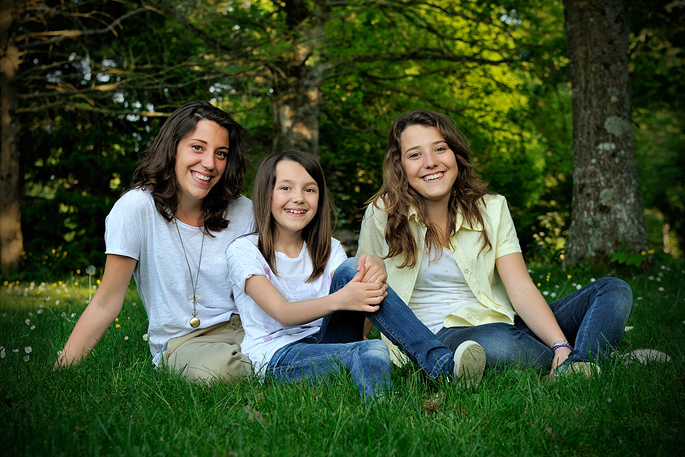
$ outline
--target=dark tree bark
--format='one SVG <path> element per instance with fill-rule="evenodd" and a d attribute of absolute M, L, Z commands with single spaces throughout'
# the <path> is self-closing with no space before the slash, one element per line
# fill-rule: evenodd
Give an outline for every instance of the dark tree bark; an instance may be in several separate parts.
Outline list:
<path fill-rule="evenodd" d="M 291 41 L 296 44 L 291 51 L 277 60 L 277 65 L 269 66 L 273 83 L 274 97 L 272 102 L 274 131 L 273 152 L 295 149 L 310 153 L 318 157 L 319 153 L 319 135 L 322 99 L 321 88 L 325 65 L 320 62 L 320 53 L 325 39 L 323 29 L 325 20 L 322 16 L 324 6 L 313 1 L 309 10 L 304 3 L 298 0 L 290 0 L 285 3 L 286 23 Z"/>
<path fill-rule="evenodd" d="M 278 152 L 291 149 L 301 150 L 319 156 L 319 132 L 321 108 L 321 85 L 322 73 L 315 67 L 309 66 L 305 63 L 300 63 L 297 67 L 288 69 L 290 75 L 275 85 L 276 96 L 273 103 L 274 123 L 274 130 L 273 151 Z"/>
<path fill-rule="evenodd" d="M 20 170 L 18 149 L 16 143 L 19 128 L 19 124 L 15 114 L 18 103 L 18 98 L 13 82 L 19 66 L 19 53 L 11 38 L 11 31 L 14 8 L 14 0 L 0 0 L 0 152 L 0 258 L 3 277 L 7 277 L 11 271 L 17 270 L 21 259 L 23 248 L 23 240 L 21 228 L 19 190 L 19 178 Z"/>
<path fill-rule="evenodd" d="M 564 0 L 565 24 L 569 50 L 573 116 L 573 159 L 574 163 L 572 217 L 565 260 L 569 265 L 586 261 L 605 261 L 624 244 L 634 251 L 640 252 L 648 249 L 648 239 L 640 194 L 631 115 L 627 60 L 628 38 L 622 0 Z"/>

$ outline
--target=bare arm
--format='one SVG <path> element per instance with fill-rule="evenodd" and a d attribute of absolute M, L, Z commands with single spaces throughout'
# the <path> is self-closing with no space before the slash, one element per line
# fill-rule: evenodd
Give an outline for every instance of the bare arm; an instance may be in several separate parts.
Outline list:
<path fill-rule="evenodd" d="M 553 343 L 566 338 L 559 326 L 555 317 L 544 298 L 531 279 L 522 256 L 519 252 L 500 257 L 496 261 L 496 267 L 515 310 L 531 330 L 547 345 L 551 347 Z M 562 362 L 567 359 L 570 350 L 566 348 L 560 348 L 555 351 L 552 367 L 552 371 Z"/>
<path fill-rule="evenodd" d="M 291 326 L 304 324 L 330 314 L 338 310 L 348 310 L 366 312 L 374 312 L 378 310 L 380 302 L 387 296 L 387 284 L 365 283 L 361 282 L 366 270 L 362 267 L 355 276 L 346 286 L 334 293 L 321 298 L 294 302 L 288 302 L 276 288 L 265 276 L 259 275 L 252 276 L 245 281 L 245 292 L 269 315 L 284 326 Z"/>
<path fill-rule="evenodd" d="M 58 359 L 55 364 L 55 368 L 62 366 L 68 366 L 87 357 L 99 341 L 121 311 L 126 291 L 137 262 L 134 258 L 116 255 L 107 255 L 104 275 L 100 287 L 78 321 Z"/>

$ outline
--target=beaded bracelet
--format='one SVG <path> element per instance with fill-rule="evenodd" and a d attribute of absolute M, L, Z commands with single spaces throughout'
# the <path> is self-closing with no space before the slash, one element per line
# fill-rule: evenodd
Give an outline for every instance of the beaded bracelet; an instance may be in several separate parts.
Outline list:
<path fill-rule="evenodd" d="M 570 349 L 568 350 L 573 350 L 573 348 L 567 344 L 560 344 L 553 346 L 553 348 L 551 350 L 554 355 L 555 352 L 558 348 L 563 347 Z"/>
<path fill-rule="evenodd" d="M 551 344 L 551 347 L 555 347 L 557 345 L 569 345 L 569 344 L 568 340 L 564 339 L 561 339 L 556 341 Z"/>

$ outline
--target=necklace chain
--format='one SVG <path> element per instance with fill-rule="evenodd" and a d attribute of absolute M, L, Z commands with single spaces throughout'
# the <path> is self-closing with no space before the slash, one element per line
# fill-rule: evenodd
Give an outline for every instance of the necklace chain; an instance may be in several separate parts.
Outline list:
<path fill-rule="evenodd" d="M 174 219 L 174 221 L 181 244 L 186 262 L 189 272 L 191 284 L 193 292 L 193 296 L 187 298 L 193 302 L 193 310 L 192 317 L 190 321 L 190 325 L 195 328 L 195 327 L 199 326 L 200 321 L 197 317 L 197 299 L 202 298 L 197 295 L 197 286 L 199 278 L 201 264 L 205 237 L 205 232 L 202 228 L 202 240 L 198 264 L 197 273 L 193 283 L 193 276 L 192 271 L 184 245 L 180 230 L 178 226 L 177 219 Z"/>

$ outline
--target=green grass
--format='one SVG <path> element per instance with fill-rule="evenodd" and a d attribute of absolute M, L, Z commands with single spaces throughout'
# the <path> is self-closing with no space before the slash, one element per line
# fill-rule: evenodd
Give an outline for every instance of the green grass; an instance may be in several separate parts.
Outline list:
<path fill-rule="evenodd" d="M 546 383 L 540 372 L 513 369 L 487 373 L 476 391 L 445 383 L 431 384 L 412 366 L 392 369 L 397 393 L 372 404 L 361 401 L 348 374 L 329 379 L 325 384 L 263 385 L 252 379 L 237 385 L 188 384 L 174 375 L 153 368 L 146 340 L 147 317 L 132 285 L 116 326 L 111 327 L 89 359 L 77 368 L 52 371 L 52 365 L 88 300 L 87 277 L 73 277 L 64 283 L 5 284 L 0 291 L 0 343 L 5 353 L 0 362 L 0 455 L 187 455 L 210 456 L 258 455 L 398 455 L 509 455 L 684 455 L 685 442 L 685 265 L 656 265 L 649 274 L 624 276 L 634 289 L 635 305 L 620 351 L 649 347 L 665 351 L 673 358 L 669 364 L 602 364 L 602 374 L 592 379 L 565 378 Z M 532 276 L 550 301 L 601 275 L 588 269 L 569 272 L 556 267 L 533 266 Z"/>

